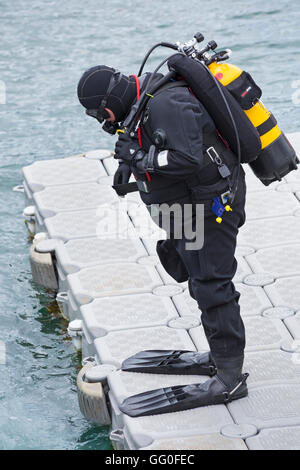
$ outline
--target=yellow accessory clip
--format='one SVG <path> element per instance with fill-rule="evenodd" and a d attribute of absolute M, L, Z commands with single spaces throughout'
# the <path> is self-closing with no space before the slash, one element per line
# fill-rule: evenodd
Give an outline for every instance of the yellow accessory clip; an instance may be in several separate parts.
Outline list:
<path fill-rule="evenodd" d="M 228 204 L 227 206 L 226 204 L 225 209 L 227 212 L 232 211 L 232 209 Z"/>
<path fill-rule="evenodd" d="M 117 132 L 117 134 L 119 134 L 123 133 L 124 135 L 125 131 L 121 129 L 118 129 Z"/>
<path fill-rule="evenodd" d="M 217 223 L 221 224 L 222 222 L 222 218 L 221 217 L 217 217 L 216 220 Z"/>

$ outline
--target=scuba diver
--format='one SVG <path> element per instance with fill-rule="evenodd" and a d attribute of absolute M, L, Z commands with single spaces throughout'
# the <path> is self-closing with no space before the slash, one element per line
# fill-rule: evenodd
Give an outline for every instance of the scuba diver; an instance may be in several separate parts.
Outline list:
<path fill-rule="evenodd" d="M 238 230 L 245 222 L 245 197 L 246 193 L 245 174 L 240 162 L 247 151 L 257 157 L 261 149 L 259 134 L 244 119 L 248 120 L 242 109 L 236 120 L 239 127 L 244 121 L 249 128 L 243 134 L 238 126 L 228 146 L 228 132 L 225 140 L 221 124 L 216 128 L 217 117 L 208 112 L 209 104 L 205 96 L 200 100 L 197 85 L 192 86 L 189 74 L 195 61 L 176 46 L 177 52 L 168 59 L 169 74 L 165 76 L 157 72 L 128 76 L 108 66 L 101 65 L 88 69 L 79 80 L 77 92 L 80 103 L 86 108 L 86 113 L 104 124 L 103 129 L 112 134 L 118 132 L 118 139 L 115 146 L 115 158 L 119 160 L 119 165 L 114 177 L 114 187 L 120 196 L 138 188 L 142 200 L 148 207 L 164 204 L 170 207 L 175 204 L 193 206 L 193 228 L 196 223 L 196 205 L 204 205 L 204 242 L 201 249 L 186 249 L 186 243 L 190 241 L 184 235 L 180 238 L 174 236 L 174 228 L 169 231 L 167 239 L 157 243 L 157 252 L 166 271 L 179 282 L 188 281 L 190 295 L 197 301 L 201 314 L 201 320 L 210 350 L 206 353 L 187 351 L 142 351 L 124 361 L 122 367 L 123 371 L 169 374 L 191 374 L 209 376 L 205 383 L 170 387 L 142 393 L 125 399 L 119 409 L 130 416 L 145 416 L 229 402 L 247 396 L 247 375 L 243 371 L 245 340 L 245 329 L 240 313 L 239 294 L 232 281 L 237 269 L 235 253 Z M 227 110 L 220 112 L 221 105 L 229 107 L 225 98 L 215 113 L 219 112 L 226 129 L 225 115 Z M 250 135 L 252 142 L 251 150 L 245 143 Z M 128 183 L 132 172 L 137 183 Z M 237 110 L 229 105 L 232 114 L 237 118 Z M 244 140 L 235 139 L 237 132 L 243 135 Z M 221 100 L 214 98 L 217 107 Z M 227 127 L 233 129 L 227 118 Z M 204 75 L 201 84 L 205 85 Z M 220 94 L 215 85 L 219 99 Z"/>

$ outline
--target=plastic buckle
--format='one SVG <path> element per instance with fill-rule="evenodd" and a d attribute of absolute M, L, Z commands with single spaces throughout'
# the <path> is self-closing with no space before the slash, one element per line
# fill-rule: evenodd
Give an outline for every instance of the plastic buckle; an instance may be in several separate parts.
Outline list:
<path fill-rule="evenodd" d="M 245 384 L 249 376 L 249 373 L 244 373 L 242 376 L 242 383 Z"/>
<path fill-rule="evenodd" d="M 151 145 L 148 153 L 147 170 L 149 173 L 154 172 L 154 160 L 156 153 L 156 149 L 155 145 Z"/>
<path fill-rule="evenodd" d="M 206 151 L 209 156 L 213 162 L 214 162 L 218 165 L 222 165 L 222 160 L 215 148 L 212 146 L 206 150 Z"/>
<path fill-rule="evenodd" d="M 231 191 L 229 190 L 225 192 L 220 195 L 222 202 L 224 205 L 228 202 Z"/>

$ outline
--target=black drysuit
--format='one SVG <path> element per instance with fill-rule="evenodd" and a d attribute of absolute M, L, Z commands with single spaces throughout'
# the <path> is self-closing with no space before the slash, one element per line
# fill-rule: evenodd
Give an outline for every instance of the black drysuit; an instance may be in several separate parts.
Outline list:
<path fill-rule="evenodd" d="M 240 171 L 239 184 L 232 212 L 225 213 L 221 224 L 216 223 L 216 217 L 211 208 L 213 197 L 218 196 L 228 188 L 228 181 L 221 177 L 216 164 L 207 156 L 206 149 L 214 140 L 223 160 L 234 174 L 238 168 L 237 159 L 219 138 L 212 120 L 202 105 L 186 86 L 172 86 L 161 90 L 150 99 L 141 119 L 141 137 L 143 150 L 148 151 L 153 141 L 152 133 L 157 129 L 163 130 L 166 135 L 165 149 L 169 152 L 159 153 L 154 160 L 154 171 L 151 175 L 150 193 L 141 192 L 141 198 L 147 205 L 163 203 L 198 204 L 205 203 L 204 234 L 204 246 L 199 250 L 186 250 L 186 238 L 178 239 L 172 238 L 164 244 L 169 253 L 164 258 L 166 268 L 172 271 L 172 256 L 180 257 L 182 272 L 188 273 L 190 294 L 197 301 L 202 313 L 202 323 L 215 361 L 221 366 L 221 360 L 242 356 L 245 345 L 245 333 L 238 302 L 240 295 L 236 290 L 232 281 L 237 269 L 237 262 L 234 256 L 238 229 L 245 223 L 245 175 L 242 167 Z"/>

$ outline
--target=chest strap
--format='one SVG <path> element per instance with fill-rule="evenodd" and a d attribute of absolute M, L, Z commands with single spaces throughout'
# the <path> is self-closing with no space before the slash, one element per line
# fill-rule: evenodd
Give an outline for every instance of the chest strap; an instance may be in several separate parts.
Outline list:
<path fill-rule="evenodd" d="M 209 165 L 213 168 L 216 167 L 216 163 L 212 159 L 210 149 L 212 148 L 220 155 L 227 151 L 233 155 L 227 148 L 216 133 L 203 134 L 203 160 L 201 169 L 199 173 L 185 179 L 185 182 L 189 188 L 191 188 L 197 185 L 204 183 L 204 171 Z M 112 186 L 113 188 L 119 196 L 124 196 L 129 193 L 139 191 L 150 193 L 152 190 L 159 189 L 165 186 L 163 181 L 156 182 L 153 178 L 151 182 L 140 181 Z M 216 181 L 222 179 L 221 175 L 217 172 Z M 170 180 L 170 177 L 165 179 Z"/>

